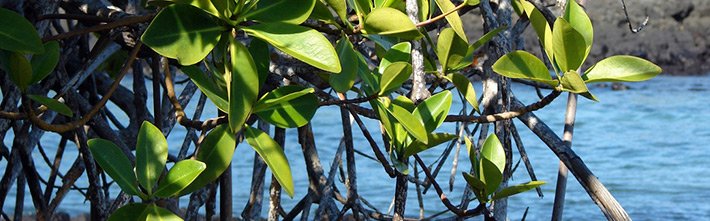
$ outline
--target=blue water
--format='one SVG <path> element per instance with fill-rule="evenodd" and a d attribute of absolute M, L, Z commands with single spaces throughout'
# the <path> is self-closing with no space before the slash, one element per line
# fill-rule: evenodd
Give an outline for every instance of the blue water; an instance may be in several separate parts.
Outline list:
<path fill-rule="evenodd" d="M 710 159 L 710 134 L 708 106 L 710 102 L 710 77 L 659 77 L 650 81 L 630 84 L 632 90 L 618 91 L 592 86 L 591 91 L 602 101 L 597 103 L 580 99 L 573 145 L 574 150 L 624 207 L 634 220 L 697 220 L 710 218 L 710 204 L 706 203 L 710 196 L 710 174 L 707 170 Z M 528 220 L 545 220 L 550 219 L 558 164 L 556 156 L 523 125 L 515 120 L 538 178 L 550 183 L 542 187 L 544 198 L 538 198 L 534 190 L 509 198 L 509 219 L 519 221 L 525 210 L 529 207 Z M 387 212 L 392 200 L 395 182 L 386 175 L 379 163 L 359 156 L 357 163 L 359 194 L 383 212 Z M 322 166 L 328 171 L 341 135 L 340 115 L 338 107 L 323 107 L 317 112 L 313 126 Z M 603 220 L 603 215 L 574 178 L 569 177 L 564 220 Z M 254 153 L 246 144 L 239 144 L 233 162 L 235 211 L 240 212 L 246 203 Z M 303 159 L 295 129 L 288 129 L 286 150 L 295 180 L 296 194 L 293 200 L 284 195 L 283 203 L 287 212 L 307 191 L 308 184 Z M 468 155 L 462 151 L 453 192 L 447 192 L 453 152 L 437 179 L 453 202 L 458 203 L 465 184 L 459 172 L 469 170 Z M 562 95 L 548 107 L 535 113 L 558 133 L 562 132 L 566 95 Z M 88 212 L 89 204 L 79 192 L 73 191 L 65 199 L 58 210 L 70 213 Z M 432 188 L 424 197 L 425 217 L 445 209 Z M 534 102 L 536 98 L 532 89 L 522 85 L 513 85 L 514 94 L 526 103 Z M 175 154 L 182 142 L 185 132 L 183 128 L 177 127 L 168 138 L 171 153 Z M 406 216 L 419 217 L 415 188 L 411 184 Z M 354 131 L 355 148 L 372 156 L 371 149 L 355 124 Z M 68 145 L 61 167 L 61 172 L 66 172 L 77 156 L 76 146 Z M 41 141 L 52 158 L 60 136 L 48 134 Z M 433 163 L 445 147 L 443 145 L 420 154 L 428 164 Z M 521 163 L 510 184 L 528 182 L 529 178 Z M 43 162 L 40 153 L 34 152 L 37 167 L 47 176 L 49 169 Z M 7 213 L 12 213 L 14 206 L 14 190 L 2 209 Z M 376 121 L 365 119 L 371 133 L 379 133 Z M 454 124 L 446 123 L 438 131 L 454 133 Z M 33 208 L 28 192 L 24 205 L 28 214 Z M 457 113 L 462 103 L 457 100 L 452 107 L 452 114 Z M 214 108 L 209 108 L 203 116 L 216 116 Z M 12 142 L 12 131 L 4 141 L 9 147 Z M 87 187 L 86 179 L 77 181 L 78 187 Z M 6 161 L 0 161 L 0 169 L 5 167 Z M 342 184 L 338 184 L 341 191 L 345 189 Z M 130 88 L 130 80 L 124 85 Z M 196 100 L 187 109 L 193 108 Z M 520 158 L 516 153 L 514 159 Z"/>

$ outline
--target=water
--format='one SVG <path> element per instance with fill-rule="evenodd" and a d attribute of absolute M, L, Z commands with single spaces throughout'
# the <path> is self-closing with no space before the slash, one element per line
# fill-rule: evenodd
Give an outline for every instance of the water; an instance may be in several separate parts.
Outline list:
<path fill-rule="evenodd" d="M 710 131 L 707 126 L 710 121 L 707 105 L 710 101 L 710 77 L 660 77 L 647 82 L 630 84 L 632 90 L 618 91 L 592 86 L 591 90 L 602 102 L 596 103 L 580 99 L 573 145 L 575 151 L 635 220 L 696 220 L 710 217 L 710 204 L 705 203 L 710 196 L 710 175 L 706 170 L 710 157 L 707 145 L 710 141 Z M 549 183 L 542 187 L 544 198 L 538 198 L 534 190 L 509 198 L 509 219 L 518 221 L 529 207 L 528 220 L 545 220 L 550 219 L 558 164 L 556 156 L 523 125 L 516 121 L 525 146 L 538 178 Z M 359 193 L 368 201 L 385 213 L 392 201 L 395 183 L 394 179 L 389 179 L 379 163 L 358 156 L 357 164 Z M 323 167 L 328 171 L 341 135 L 340 115 L 338 107 L 323 107 L 317 112 L 313 125 L 316 142 Z M 239 144 L 233 162 L 235 211 L 242 211 L 248 197 L 254 151 L 245 144 Z M 603 215 L 574 178 L 569 177 L 564 220 L 603 220 Z M 296 129 L 288 129 L 286 149 L 292 169 L 296 192 L 294 200 L 284 196 L 282 201 L 287 212 L 306 193 L 308 185 L 303 156 L 297 143 Z M 453 190 L 449 192 L 448 186 L 452 155 L 446 163 L 437 179 L 453 203 L 458 204 L 465 183 L 459 172 L 469 170 L 466 153 L 461 152 Z M 562 95 L 548 107 L 535 113 L 558 133 L 562 132 L 566 95 Z M 87 212 L 89 203 L 76 191 L 72 191 L 65 199 L 58 210 L 73 213 Z M 432 188 L 424 197 L 425 213 L 430 215 L 445 209 Z M 176 154 L 186 132 L 183 128 L 177 127 L 168 138 L 171 153 Z M 515 94 L 527 104 L 535 101 L 534 91 L 526 86 L 513 85 Z M 70 144 L 65 152 L 60 171 L 66 172 L 77 156 L 76 147 Z M 372 156 L 372 151 L 356 125 L 354 131 L 355 148 Z M 41 140 L 49 157 L 53 158 L 59 135 L 48 134 Z M 411 185 L 406 215 L 418 216 L 418 209 L 415 188 Z M 421 154 L 427 164 L 433 163 L 445 147 L 441 145 Z M 521 164 L 510 184 L 528 182 L 529 178 Z M 49 169 L 35 150 L 35 162 L 43 176 L 47 176 Z M 4 211 L 10 214 L 14 207 L 14 190 L 5 203 Z M 364 119 L 371 133 L 380 132 L 376 121 Z M 454 125 L 447 122 L 439 131 L 454 133 Z M 24 208 L 33 208 L 28 191 Z M 452 114 L 460 109 L 461 102 L 457 100 L 452 107 Z M 9 146 L 12 142 L 12 131 L 3 142 Z M 203 116 L 215 116 L 214 109 L 210 107 Z M 87 187 L 86 179 L 77 181 L 77 187 Z M 5 167 L 6 161 L 0 161 L 0 169 Z M 338 188 L 343 192 L 344 186 L 339 184 Z M 516 152 L 514 159 L 520 158 Z"/>

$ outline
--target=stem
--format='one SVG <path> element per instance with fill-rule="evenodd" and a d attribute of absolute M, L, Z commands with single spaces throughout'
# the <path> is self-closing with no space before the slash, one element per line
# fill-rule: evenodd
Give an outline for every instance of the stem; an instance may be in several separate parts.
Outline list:
<path fill-rule="evenodd" d="M 567 179 L 568 173 L 568 169 L 561 160 L 560 160 L 556 187 L 555 194 L 552 217 L 551 220 L 556 221 L 562 220 L 566 190 Z M 577 94 L 569 93 L 566 112 L 565 117 L 565 124 L 564 128 L 563 141 L 567 148 L 572 148 L 572 141 L 576 114 L 577 104 Z"/>
<path fill-rule="evenodd" d="M 425 26 L 429 24 L 433 23 L 444 18 L 449 15 L 461 9 L 465 6 L 467 5 L 465 1 L 458 5 L 450 11 L 447 12 L 435 17 L 422 22 L 417 23 L 416 26 L 416 27 L 420 27 Z"/>

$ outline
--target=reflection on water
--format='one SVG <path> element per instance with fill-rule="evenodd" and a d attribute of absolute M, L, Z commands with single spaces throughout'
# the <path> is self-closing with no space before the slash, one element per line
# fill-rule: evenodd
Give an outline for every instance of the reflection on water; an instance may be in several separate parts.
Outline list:
<path fill-rule="evenodd" d="M 699 217 L 710 217 L 710 204 L 704 203 L 710 196 L 710 175 L 705 168 L 710 162 L 710 152 L 707 146 L 710 140 L 708 104 L 710 100 L 710 77 L 660 77 L 647 82 L 630 84 L 631 90 L 613 91 L 608 88 L 591 87 L 592 92 L 602 101 L 598 103 L 580 100 L 573 146 L 575 150 L 635 220 L 695 220 Z M 509 219 L 514 220 L 520 219 L 525 209 L 529 208 L 528 220 L 545 220 L 550 218 L 558 163 L 553 153 L 520 123 L 516 122 L 531 161 L 539 178 L 550 183 L 542 187 L 544 198 L 538 198 L 534 190 L 509 199 Z M 386 175 L 380 164 L 360 156 L 357 162 L 359 192 L 364 198 L 385 212 L 391 203 L 395 182 Z M 327 171 L 336 150 L 341 131 L 339 109 L 335 107 L 323 107 L 317 113 L 313 126 L 321 162 Z M 235 154 L 233 164 L 235 181 L 234 190 L 235 211 L 241 211 L 247 200 L 254 151 L 240 143 Z M 603 220 L 603 216 L 576 181 L 570 177 L 565 208 L 565 220 Z M 288 129 L 286 150 L 295 178 L 296 195 L 293 200 L 285 197 L 283 201 L 286 210 L 291 209 L 299 198 L 305 195 L 308 187 L 303 156 L 297 143 L 296 130 Z M 565 99 L 563 95 L 548 107 L 535 113 L 556 131 L 562 133 Z M 80 194 L 74 192 L 68 195 L 58 210 L 73 213 L 89 211 L 88 204 Z M 429 190 L 424 203 L 428 215 L 445 209 L 433 191 Z M 168 138 L 171 153 L 176 154 L 186 132 L 178 126 Z M 536 99 L 533 90 L 521 85 L 514 85 L 515 95 L 528 104 Z M 76 158 L 76 147 L 69 144 L 60 170 L 65 173 Z M 54 156 L 54 149 L 61 137 L 47 133 L 42 141 L 50 157 Z M 465 181 L 458 175 L 452 192 L 445 192 L 453 202 L 458 203 Z M 371 148 L 355 126 L 355 148 L 367 154 L 372 154 Z M 418 214 L 416 192 L 411 184 L 407 211 L 412 217 Z M 433 163 L 444 149 L 444 144 L 421 154 L 427 163 Z M 444 187 L 448 186 L 452 154 L 437 179 Z M 529 178 L 521 164 L 511 183 L 527 182 Z M 49 170 L 36 150 L 34 156 L 38 167 L 45 177 Z M 460 153 L 460 162 L 457 174 L 468 170 L 467 153 Z M 364 120 L 372 133 L 380 131 L 376 121 Z M 12 211 L 14 190 L 2 211 Z M 454 124 L 446 123 L 439 131 L 454 133 Z M 462 102 L 455 100 L 451 113 L 457 113 Z M 206 109 L 205 116 L 215 116 L 215 108 Z M 12 142 L 12 132 L 3 142 L 9 146 Z M 88 182 L 84 179 L 77 182 L 77 186 L 86 187 Z M 28 195 L 24 208 L 33 208 Z M 0 169 L 5 167 L 6 161 L 0 161 Z M 340 184 L 339 189 L 346 189 Z"/>

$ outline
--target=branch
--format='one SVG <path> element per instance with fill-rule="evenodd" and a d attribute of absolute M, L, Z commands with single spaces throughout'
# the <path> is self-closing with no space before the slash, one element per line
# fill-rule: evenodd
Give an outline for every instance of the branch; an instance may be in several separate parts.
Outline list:
<path fill-rule="evenodd" d="M 116 79 L 107 92 L 97 104 L 85 115 L 79 120 L 61 124 L 49 124 L 38 117 L 31 105 L 27 105 L 28 115 L 29 120 L 40 128 L 47 131 L 51 131 L 59 133 L 64 133 L 84 125 L 103 108 L 113 93 L 120 85 L 121 80 L 126 74 L 136 59 L 137 54 L 142 46 L 142 42 L 138 42 L 131 52 L 131 53 L 127 61 L 124 65 Z"/>
<path fill-rule="evenodd" d="M 637 33 L 641 31 L 647 24 L 649 20 L 649 16 L 647 14 L 643 22 L 638 25 L 637 28 L 633 28 L 628 12 L 626 5 L 624 0 L 621 0 L 622 8 L 624 12 L 629 29 L 632 33 Z"/>
<path fill-rule="evenodd" d="M 413 156 L 424 172 L 428 179 L 434 187 L 436 191 L 439 195 L 442 202 L 450 211 L 455 213 L 458 217 L 468 217 L 482 214 L 483 209 L 485 206 L 485 204 L 479 204 L 479 206 L 473 209 L 463 211 L 458 208 L 452 204 L 434 178 L 424 162 L 422 160 L 416 153 Z"/>
<path fill-rule="evenodd" d="M 150 21 L 156 15 L 152 14 L 148 14 L 150 15 L 136 16 L 128 17 L 109 23 L 78 30 L 67 32 L 52 36 L 47 37 L 42 39 L 44 43 L 45 42 L 55 40 L 63 39 L 79 35 L 102 31 L 116 28 Z"/>

